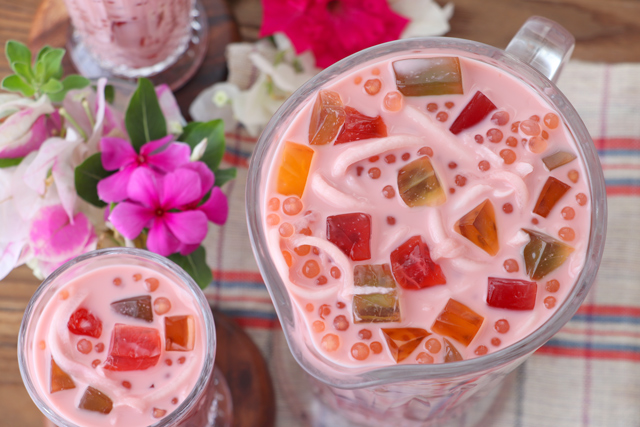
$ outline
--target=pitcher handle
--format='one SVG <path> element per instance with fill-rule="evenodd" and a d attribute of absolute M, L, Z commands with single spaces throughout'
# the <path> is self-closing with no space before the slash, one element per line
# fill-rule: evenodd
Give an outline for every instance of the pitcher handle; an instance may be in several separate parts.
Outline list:
<path fill-rule="evenodd" d="M 506 51 L 537 70 L 555 83 L 563 66 L 569 60 L 575 45 L 575 37 L 559 24 L 546 18 L 538 16 L 533 16 L 527 20 L 507 46 Z"/>

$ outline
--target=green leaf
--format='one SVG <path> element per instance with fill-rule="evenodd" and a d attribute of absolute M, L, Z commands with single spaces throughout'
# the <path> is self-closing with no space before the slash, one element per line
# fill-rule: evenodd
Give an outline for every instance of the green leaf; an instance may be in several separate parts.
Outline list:
<path fill-rule="evenodd" d="M 50 46 L 46 45 L 42 47 L 38 53 L 36 58 L 36 62 L 40 60 L 44 55 L 52 49 Z"/>
<path fill-rule="evenodd" d="M 1 87 L 7 91 L 18 92 L 22 93 L 24 96 L 29 97 L 33 96 L 35 92 L 34 88 L 28 84 L 19 76 L 14 74 L 6 77 L 2 80 Z"/>
<path fill-rule="evenodd" d="M 48 94 L 54 94 L 63 90 L 64 87 L 62 83 L 58 80 L 54 78 L 51 78 L 43 85 L 40 88 L 41 91 Z"/>
<path fill-rule="evenodd" d="M 205 289 L 211 282 L 213 278 L 211 270 L 206 263 L 206 252 L 203 246 L 201 246 L 189 255 L 185 256 L 178 253 L 170 255 L 168 258 L 184 269 L 194 280 L 201 289 Z"/>
<path fill-rule="evenodd" d="M 60 76 L 62 73 L 62 64 L 61 66 L 62 59 L 65 54 L 65 50 L 60 48 L 54 48 L 56 49 L 51 49 L 45 53 L 42 57 L 37 60 L 44 62 L 45 68 L 44 80 L 45 84 L 50 78 L 56 78 L 56 76 Z"/>
<path fill-rule="evenodd" d="M 5 168 L 15 166 L 19 164 L 20 164 L 23 159 L 23 157 L 18 157 L 20 158 L 0 158 L 0 168 Z"/>
<path fill-rule="evenodd" d="M 237 172 L 236 168 L 230 168 L 226 169 L 219 169 L 215 171 L 215 186 L 221 186 L 227 182 L 231 180 L 236 178 Z"/>
<path fill-rule="evenodd" d="M 183 133 L 177 140 L 187 143 L 192 149 L 205 138 L 207 138 L 207 146 L 204 155 L 200 160 L 207 164 L 211 170 L 215 171 L 219 166 L 225 151 L 224 125 L 223 120 L 218 119 L 207 122 L 191 122 L 183 129 Z"/>
<path fill-rule="evenodd" d="M 30 65 L 25 63 L 19 62 L 12 62 L 11 66 L 15 73 L 21 77 L 24 81 L 31 85 L 32 85 L 34 77 L 33 72 Z"/>
<path fill-rule="evenodd" d="M 65 79 L 61 81 L 63 88 L 60 92 L 54 93 L 49 93 L 48 95 L 52 102 L 62 102 L 68 91 L 75 89 L 82 89 L 90 84 L 90 80 L 82 76 L 78 75 L 68 75 Z"/>
<path fill-rule="evenodd" d="M 104 91 L 105 99 L 107 103 L 112 104 L 114 104 L 113 103 L 115 99 L 115 89 L 113 85 L 106 85 Z"/>
<path fill-rule="evenodd" d="M 28 47 L 22 43 L 14 40 L 8 40 L 5 46 L 5 53 L 9 63 L 19 62 L 31 65 L 31 53 Z"/>
<path fill-rule="evenodd" d="M 89 157 L 75 169 L 74 174 L 75 187 L 78 194 L 84 200 L 93 205 L 101 208 L 108 205 L 98 198 L 97 187 L 99 181 L 111 175 L 116 172 L 111 171 L 107 171 L 103 168 L 101 158 L 101 153 L 96 153 Z"/>
<path fill-rule="evenodd" d="M 167 135 L 166 122 L 158 101 L 156 93 L 153 84 L 147 78 L 140 78 L 138 82 L 138 86 L 129 103 L 125 116 L 125 124 L 127 132 L 134 148 L 138 151 L 142 145 L 150 141 L 161 139 Z"/>
<path fill-rule="evenodd" d="M 43 61 L 37 61 L 35 65 L 35 81 L 40 84 L 42 84 L 46 81 L 44 79 L 46 71 L 46 67 Z"/>

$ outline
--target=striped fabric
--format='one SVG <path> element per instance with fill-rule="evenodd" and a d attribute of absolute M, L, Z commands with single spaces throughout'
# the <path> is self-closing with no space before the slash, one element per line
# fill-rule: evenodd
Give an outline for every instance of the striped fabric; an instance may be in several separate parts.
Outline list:
<path fill-rule="evenodd" d="M 564 70 L 559 86 L 577 109 L 594 139 L 600 154 L 606 180 L 609 210 L 608 238 L 597 282 L 578 313 L 549 343 L 536 352 L 510 379 L 512 386 L 499 396 L 500 409 L 495 412 L 491 425 L 497 427 L 629 427 L 640 426 L 640 208 L 640 65 L 632 64 L 611 65 L 571 62 Z M 239 129 L 227 135 L 228 147 L 224 162 L 238 167 L 238 178 L 224 188 L 230 200 L 230 220 L 223 228 L 212 230 L 207 240 L 209 262 L 214 268 L 214 281 L 206 291 L 208 299 L 221 310 L 232 317 L 248 331 L 261 350 L 270 367 L 277 396 L 277 426 L 312 426 L 312 408 L 308 385 L 301 370 L 290 355 L 271 302 L 252 255 L 244 214 L 244 190 L 249 159 L 256 140 Z"/>

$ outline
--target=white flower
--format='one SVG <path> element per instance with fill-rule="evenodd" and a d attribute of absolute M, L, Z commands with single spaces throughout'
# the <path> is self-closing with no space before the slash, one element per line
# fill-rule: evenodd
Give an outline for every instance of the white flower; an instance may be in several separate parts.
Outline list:
<path fill-rule="evenodd" d="M 450 30 L 448 21 L 452 18 L 454 6 L 451 2 L 442 7 L 432 0 L 389 0 L 389 4 L 392 10 L 410 20 L 408 24 L 401 35 L 401 38 L 424 37 L 444 35 Z"/>
<path fill-rule="evenodd" d="M 315 61 L 310 51 L 297 56 L 288 38 L 282 34 L 276 34 L 274 38 L 276 46 L 264 39 L 253 44 L 239 43 L 229 45 L 227 51 L 229 67 L 229 77 L 228 82 L 217 84 L 201 93 L 190 107 L 190 114 L 195 120 L 204 121 L 221 118 L 225 121 L 225 126 L 229 129 L 237 122 L 242 123 L 250 134 L 256 136 L 260 133 L 275 112 L 294 91 L 319 71 L 314 65 Z"/>

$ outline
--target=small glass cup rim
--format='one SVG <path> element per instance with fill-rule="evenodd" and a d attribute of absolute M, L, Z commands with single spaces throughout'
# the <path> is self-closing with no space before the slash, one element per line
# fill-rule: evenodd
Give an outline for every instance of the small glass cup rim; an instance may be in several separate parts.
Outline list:
<path fill-rule="evenodd" d="M 248 173 L 245 197 L 247 222 L 253 251 L 285 333 L 285 338 L 294 358 L 305 371 L 320 381 L 337 388 L 350 389 L 374 386 L 395 382 L 445 378 L 478 373 L 493 369 L 529 355 L 552 337 L 570 320 L 584 300 L 595 279 L 602 256 L 606 234 L 607 208 L 603 174 L 594 144 L 584 124 L 575 109 L 556 85 L 532 67 L 505 51 L 476 41 L 445 37 L 424 37 L 393 41 L 375 46 L 356 53 L 332 65 L 309 80 L 291 95 L 275 113 L 263 131 L 254 149 Z M 530 87 L 554 107 L 565 119 L 568 128 L 582 153 L 589 179 L 592 211 L 589 242 L 585 257 L 585 264 L 571 292 L 563 303 L 543 325 L 523 339 L 501 350 L 479 357 L 446 364 L 418 365 L 390 365 L 352 373 L 339 372 L 341 379 L 351 377 L 355 379 L 348 382 L 336 382 L 303 360 L 297 345 L 286 329 L 296 322 L 290 298 L 273 262 L 270 257 L 262 220 L 260 199 L 261 167 L 271 145 L 274 134 L 278 127 L 297 112 L 297 106 L 306 104 L 307 100 L 320 87 L 334 78 L 376 57 L 419 49 L 442 48 L 455 50 L 463 55 L 495 65 L 500 64 L 501 68 Z M 553 96 L 546 96 L 540 87 L 531 82 L 537 82 L 554 90 Z M 327 363 L 334 380 L 341 367 Z M 571 121 L 566 119 L 567 114 L 571 117 Z"/>
<path fill-rule="evenodd" d="M 207 372 L 206 376 L 202 374 L 185 400 L 173 411 L 169 415 L 148 427 L 157 427 L 173 425 L 182 420 L 206 391 L 208 383 L 213 374 L 217 340 L 213 316 L 209 305 L 202 291 L 191 277 L 179 266 L 167 258 L 146 250 L 134 248 L 119 247 L 95 250 L 85 253 L 68 261 L 59 267 L 40 284 L 27 305 L 20 326 L 17 348 L 19 368 L 24 385 L 35 404 L 52 422 L 61 427 L 81 427 L 59 416 L 40 395 L 31 378 L 26 360 L 26 337 L 30 323 L 29 319 L 40 300 L 41 296 L 57 278 L 69 269 L 83 262 L 87 262 L 96 257 L 109 256 L 132 256 L 142 258 L 146 261 L 154 262 L 169 270 L 181 279 L 190 290 L 194 291 L 193 294 L 198 306 L 202 309 L 207 340 L 205 347 L 206 355 L 202 372 Z M 207 350 L 213 348 L 212 352 Z"/>

